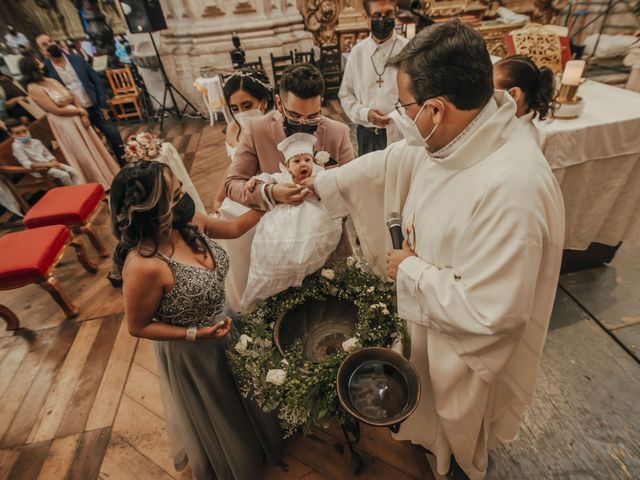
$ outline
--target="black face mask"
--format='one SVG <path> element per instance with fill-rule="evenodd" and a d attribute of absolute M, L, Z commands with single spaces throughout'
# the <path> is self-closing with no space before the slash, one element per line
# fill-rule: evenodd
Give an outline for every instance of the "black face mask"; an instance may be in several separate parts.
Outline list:
<path fill-rule="evenodd" d="M 304 133 L 313 135 L 317 131 L 319 124 L 312 125 L 306 124 L 295 124 L 291 123 L 287 116 L 283 115 L 284 120 L 283 121 L 284 130 L 287 137 L 292 135 L 296 133 Z"/>
<path fill-rule="evenodd" d="M 63 52 L 62 51 L 58 45 L 53 44 L 53 45 L 48 46 L 47 49 L 46 49 L 50 56 L 55 58 L 59 58 L 63 56 Z"/>
<path fill-rule="evenodd" d="M 371 33 L 373 37 L 379 41 L 385 40 L 390 37 L 395 27 L 395 18 L 382 18 L 380 19 L 371 19 Z"/>
<path fill-rule="evenodd" d="M 173 228 L 182 228 L 187 226 L 187 224 L 192 223 L 192 220 L 195 214 L 195 204 L 192 198 L 186 192 L 175 205 L 172 210 L 173 219 L 172 224 Z"/>

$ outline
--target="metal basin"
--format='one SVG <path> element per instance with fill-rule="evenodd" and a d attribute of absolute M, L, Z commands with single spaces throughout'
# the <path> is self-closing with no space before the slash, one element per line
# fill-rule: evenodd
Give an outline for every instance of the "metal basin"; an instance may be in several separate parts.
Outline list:
<path fill-rule="evenodd" d="M 325 301 L 310 300 L 286 312 L 277 319 L 274 328 L 274 342 L 282 354 L 297 340 L 301 339 L 303 343 L 303 357 L 312 362 L 318 362 L 330 355 L 342 351 L 342 342 L 353 336 L 357 319 L 358 309 L 353 303 L 329 296 Z"/>
<path fill-rule="evenodd" d="M 348 356 L 340 366 L 337 377 L 337 390 L 340 402 L 345 410 L 354 417 L 363 422 L 375 426 L 397 426 L 413 412 L 419 403 L 420 395 L 420 380 L 417 372 L 412 364 L 398 353 L 389 349 L 376 347 L 362 349 Z"/>

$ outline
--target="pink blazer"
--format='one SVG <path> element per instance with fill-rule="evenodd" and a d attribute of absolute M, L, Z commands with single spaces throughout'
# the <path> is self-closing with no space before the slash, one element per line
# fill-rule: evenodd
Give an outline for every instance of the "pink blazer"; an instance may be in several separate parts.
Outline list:
<path fill-rule="evenodd" d="M 261 194 L 261 189 L 257 188 L 252 192 L 244 192 L 243 188 L 247 180 L 260 173 L 274 173 L 279 172 L 279 164 L 285 161 L 283 154 L 277 150 L 278 143 L 285 139 L 282 117 L 278 111 L 274 110 L 262 116 L 251 120 L 249 127 L 241 133 L 238 146 L 230 166 L 225 183 L 226 194 L 230 199 L 254 209 L 263 210 L 267 209 Z M 342 165 L 354 159 L 354 152 L 350 140 L 350 135 L 348 126 L 337 121 L 324 117 L 315 134 L 317 140 L 315 151 L 327 151 L 332 159 L 336 160 L 338 165 Z"/>

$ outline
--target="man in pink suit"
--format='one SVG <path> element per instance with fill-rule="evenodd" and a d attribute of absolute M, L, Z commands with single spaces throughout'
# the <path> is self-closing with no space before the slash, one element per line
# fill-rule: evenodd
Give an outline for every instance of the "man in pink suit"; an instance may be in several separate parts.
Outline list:
<path fill-rule="evenodd" d="M 285 137 L 298 132 L 314 134 L 317 138 L 316 151 L 327 151 L 331 159 L 325 168 L 342 165 L 354 159 L 354 152 L 349 138 L 350 134 L 347 125 L 322 116 L 321 109 L 322 96 L 324 92 L 324 80 L 320 71 L 315 66 L 308 64 L 296 64 L 289 67 L 283 74 L 279 88 L 279 95 L 275 96 L 276 110 L 252 120 L 248 129 L 242 131 L 237 150 L 231 163 L 225 185 L 226 195 L 232 200 L 254 209 L 267 210 L 267 198 L 274 203 L 300 204 L 305 196 L 304 187 L 295 184 L 259 185 L 251 191 L 245 188 L 246 181 L 260 173 L 275 173 L 280 171 L 280 165 L 285 159 L 277 146 Z"/>

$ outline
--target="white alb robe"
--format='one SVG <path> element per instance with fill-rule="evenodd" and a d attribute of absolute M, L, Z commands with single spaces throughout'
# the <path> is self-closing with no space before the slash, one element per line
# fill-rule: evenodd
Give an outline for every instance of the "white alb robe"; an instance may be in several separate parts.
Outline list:
<path fill-rule="evenodd" d="M 421 374 L 421 402 L 412 416 L 404 422 L 396 438 L 421 444 L 436 454 L 439 474 L 447 473 L 452 453 L 471 480 L 482 479 L 486 475 L 487 449 L 515 438 L 525 409 L 530 405 L 558 280 L 564 235 L 564 210 L 560 189 L 539 147 L 514 116 L 516 105 L 505 92 L 498 92 L 468 129 L 449 145 L 432 156 L 423 148 L 407 146 L 404 141 L 390 145 L 386 150 L 370 153 L 341 168 L 320 173 L 314 186 L 329 211 L 336 217 L 351 214 L 365 255 L 373 262 L 378 273 L 385 274 L 386 253 L 391 247 L 385 220 L 388 212 L 402 212 L 404 226 L 413 217 L 416 256 L 401 262 L 397 279 L 399 315 L 406 320 L 411 340 L 411 360 Z"/>

